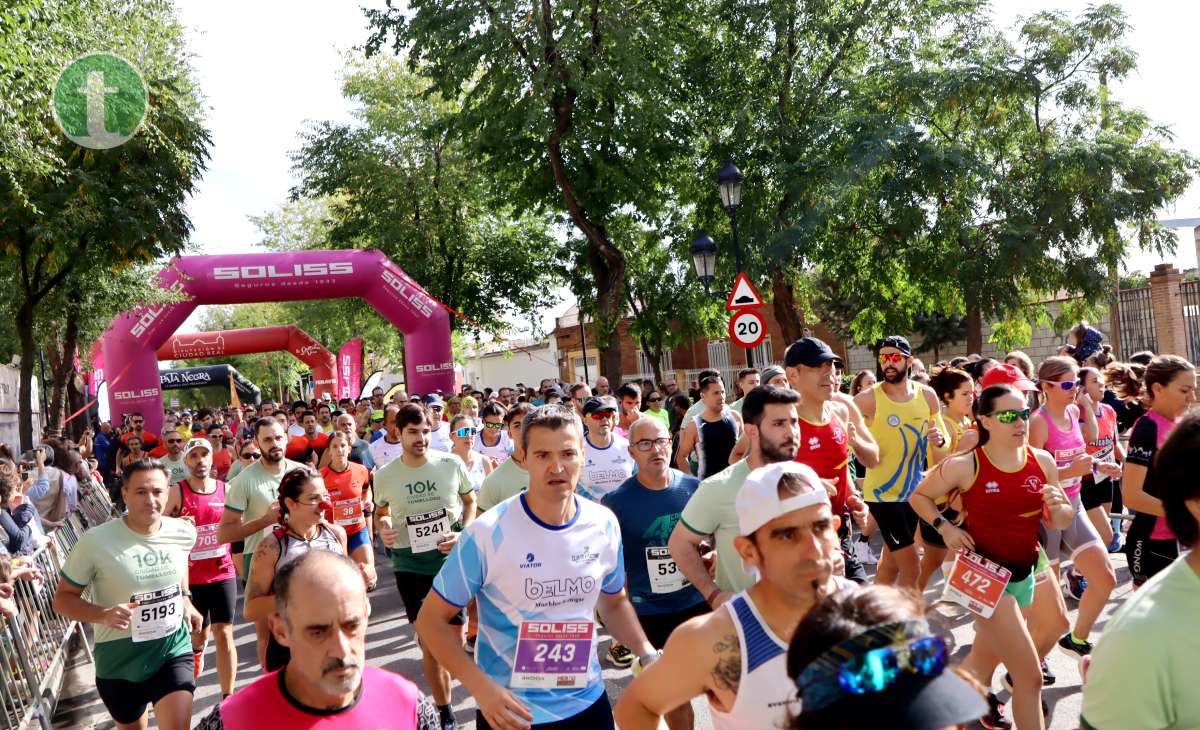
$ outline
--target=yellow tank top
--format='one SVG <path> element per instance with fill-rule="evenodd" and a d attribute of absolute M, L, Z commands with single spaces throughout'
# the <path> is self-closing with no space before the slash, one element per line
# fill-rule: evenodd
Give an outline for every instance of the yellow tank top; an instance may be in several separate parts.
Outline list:
<path fill-rule="evenodd" d="M 875 415 L 869 429 L 880 449 L 880 463 L 878 467 L 867 469 L 864 484 L 864 499 L 870 502 L 906 502 L 921 480 L 927 460 L 927 447 L 931 418 L 929 405 L 919 390 L 910 384 L 911 398 L 903 403 L 893 401 L 883 392 L 882 382 L 873 387 L 875 398 Z"/>

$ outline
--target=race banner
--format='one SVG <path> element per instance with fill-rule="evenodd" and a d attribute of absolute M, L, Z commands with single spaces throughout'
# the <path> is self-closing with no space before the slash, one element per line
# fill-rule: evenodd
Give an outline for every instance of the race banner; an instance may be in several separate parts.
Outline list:
<path fill-rule="evenodd" d="M 338 353 L 338 375 L 339 381 L 338 398 L 354 398 L 358 396 L 361 385 L 363 353 L 363 339 L 355 338 L 345 342 Z"/>

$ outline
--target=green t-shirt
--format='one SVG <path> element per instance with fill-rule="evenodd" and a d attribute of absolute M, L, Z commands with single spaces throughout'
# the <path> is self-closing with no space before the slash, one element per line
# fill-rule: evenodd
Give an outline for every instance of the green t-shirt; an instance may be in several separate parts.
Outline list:
<path fill-rule="evenodd" d="M 666 409 L 660 409 L 656 411 L 653 409 L 648 409 L 641 414 L 644 416 L 648 416 L 659 420 L 669 432 L 670 426 L 670 416 Z"/>
<path fill-rule="evenodd" d="M 716 583 L 723 591 L 738 592 L 751 587 L 757 581 L 746 572 L 741 559 L 733 545 L 733 540 L 739 533 L 735 502 L 736 496 L 750 472 L 748 462 L 743 459 L 701 482 L 697 489 L 685 506 L 680 519 L 685 527 L 697 534 L 705 536 L 714 535 L 717 553 Z"/>
<path fill-rule="evenodd" d="M 234 458 L 229 471 L 226 476 L 226 482 L 232 481 L 244 468 L 244 464 L 240 458 Z"/>
<path fill-rule="evenodd" d="M 188 573 L 189 554 L 196 540 L 196 530 L 190 522 L 163 516 L 159 531 L 149 535 L 139 534 L 128 527 L 123 519 L 115 519 L 84 531 L 61 569 L 61 577 L 77 588 L 90 589 L 92 603 L 103 608 L 129 602 L 132 595 L 179 586 Z M 185 616 L 181 610 L 179 630 L 167 637 L 138 643 L 133 643 L 131 629 L 116 629 L 100 624 L 95 625 L 95 647 L 96 677 L 141 682 L 154 674 L 169 660 L 191 652 L 191 640 Z"/>
<path fill-rule="evenodd" d="M 738 399 L 731 403 L 729 407 L 740 415 L 741 414 L 745 398 L 744 397 Z"/>
<path fill-rule="evenodd" d="M 292 469 L 302 466 L 301 464 L 285 459 L 278 475 L 272 474 L 266 470 L 261 459 L 246 468 L 232 481 L 227 484 L 225 507 L 241 514 L 243 522 L 250 522 L 258 519 L 267 513 L 269 506 L 278 498 L 278 487 L 283 475 Z M 244 554 L 253 555 L 258 545 L 265 536 L 270 526 L 246 537 Z"/>
<path fill-rule="evenodd" d="M 178 461 L 173 461 L 164 456 L 159 461 L 168 469 L 169 475 L 169 484 L 174 485 L 187 478 L 189 473 L 181 455 Z"/>
<path fill-rule="evenodd" d="M 392 550 L 393 567 L 395 571 L 431 575 L 437 574 L 446 557 L 440 550 L 431 549 L 416 553 L 411 550 L 407 518 L 429 515 L 443 509 L 452 529 L 459 530 L 463 507 L 461 495 L 474 493 L 464 462 L 457 455 L 429 450 L 425 464 L 416 468 L 405 465 L 401 456 L 375 472 L 373 485 L 376 505 L 389 507 L 393 526 L 399 533 L 397 544 Z"/>
<path fill-rule="evenodd" d="M 480 511 L 493 508 L 501 502 L 527 489 L 529 481 L 528 471 L 510 458 L 503 462 L 484 478 L 479 491 L 477 507 Z"/>
<path fill-rule="evenodd" d="M 1083 690 L 1081 723 L 1087 730 L 1187 730 L 1200 727 L 1200 695 L 1194 686 L 1196 661 L 1200 654 L 1200 578 L 1185 559 L 1180 558 L 1129 596 L 1108 622 L 1091 655 L 1091 663 Z"/>

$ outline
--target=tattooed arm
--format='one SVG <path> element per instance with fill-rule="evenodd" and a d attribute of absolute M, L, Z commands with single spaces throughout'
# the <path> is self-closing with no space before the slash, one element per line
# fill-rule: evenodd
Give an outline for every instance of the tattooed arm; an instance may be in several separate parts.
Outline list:
<path fill-rule="evenodd" d="M 663 715 L 701 695 L 707 695 L 715 709 L 724 710 L 733 707 L 741 675 L 740 645 L 728 611 L 719 609 L 712 613 L 689 620 L 674 631 L 667 642 L 661 658 L 652 664 L 629 684 L 621 695 L 614 709 L 615 722 L 623 730 L 650 730 L 659 727 Z"/>

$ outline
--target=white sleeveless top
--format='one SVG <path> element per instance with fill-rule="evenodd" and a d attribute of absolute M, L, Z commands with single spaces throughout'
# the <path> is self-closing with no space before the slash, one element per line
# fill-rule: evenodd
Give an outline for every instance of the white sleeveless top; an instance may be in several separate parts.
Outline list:
<path fill-rule="evenodd" d="M 787 673 L 786 661 L 788 644 L 775 635 L 763 620 L 749 595 L 743 591 L 725 603 L 735 625 L 741 649 L 741 670 L 739 687 L 734 704 L 729 712 L 722 712 L 710 705 L 710 713 L 714 730 L 732 730 L 785 728 L 792 715 L 798 714 L 800 706 L 797 689 Z"/>
<path fill-rule="evenodd" d="M 302 554 L 314 549 L 330 551 L 341 555 L 345 554 L 341 541 L 335 532 L 327 525 L 323 523 L 319 525 L 318 535 L 310 540 L 305 540 L 288 531 L 284 530 L 282 535 L 277 535 L 276 538 L 280 545 L 280 554 L 276 563 L 276 571 Z"/>
<path fill-rule="evenodd" d="M 476 435 L 473 446 L 473 450 L 485 456 L 496 460 L 498 464 L 509 458 L 511 446 L 509 436 L 506 430 L 501 430 L 500 437 L 495 446 L 487 446 L 483 441 L 482 435 L 483 431 L 481 429 Z"/>
<path fill-rule="evenodd" d="M 480 456 L 475 462 L 474 466 L 468 466 L 468 474 L 469 482 L 477 493 L 480 489 L 482 482 L 486 475 L 484 468 L 484 457 Z"/>

